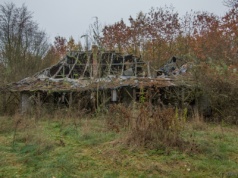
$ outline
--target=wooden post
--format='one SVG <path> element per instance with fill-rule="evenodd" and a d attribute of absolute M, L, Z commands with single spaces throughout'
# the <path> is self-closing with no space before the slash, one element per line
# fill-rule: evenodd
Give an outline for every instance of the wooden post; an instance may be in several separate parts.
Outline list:
<path fill-rule="evenodd" d="M 30 100 L 30 94 L 26 92 L 22 92 L 20 93 L 21 97 L 20 108 L 22 114 L 25 113 L 30 110 L 31 105 Z"/>
<path fill-rule="evenodd" d="M 92 108 L 92 111 L 95 111 L 96 107 L 96 103 L 95 92 L 91 92 L 91 96 L 90 96 Z"/>
<path fill-rule="evenodd" d="M 96 78 L 101 76 L 98 76 L 98 70 L 101 70 L 99 68 L 98 53 L 98 47 L 95 45 L 92 46 L 93 60 L 93 77 Z"/>
<path fill-rule="evenodd" d="M 151 77 L 150 64 L 150 63 L 149 61 L 147 65 L 148 77 Z"/>
<path fill-rule="evenodd" d="M 136 102 L 136 88 L 133 88 L 133 99 L 134 101 L 132 102 Z"/>
<path fill-rule="evenodd" d="M 123 58 L 123 62 L 122 67 L 121 76 L 123 76 L 124 71 L 125 59 L 125 55 Z"/>
<path fill-rule="evenodd" d="M 41 105 L 42 107 L 41 93 L 39 90 L 37 93 L 36 103 L 37 107 L 36 105 L 37 109 L 36 113 L 37 115 L 36 114 L 37 119 L 39 119 L 41 115 L 41 109 L 42 111 Z"/>
<path fill-rule="evenodd" d="M 112 89 L 114 90 L 111 90 L 111 101 L 116 102 L 117 100 L 117 93 L 116 89 Z"/>
<path fill-rule="evenodd" d="M 65 78 L 65 66 L 63 66 L 63 78 Z"/>
<path fill-rule="evenodd" d="M 134 61 L 135 69 L 135 74 L 134 74 L 136 78 L 137 76 L 137 59 L 135 57 Z"/>
<path fill-rule="evenodd" d="M 113 60 L 114 54 L 112 54 L 110 59 L 110 63 L 108 67 L 108 75 L 112 74 L 111 73 L 111 68 Z"/>

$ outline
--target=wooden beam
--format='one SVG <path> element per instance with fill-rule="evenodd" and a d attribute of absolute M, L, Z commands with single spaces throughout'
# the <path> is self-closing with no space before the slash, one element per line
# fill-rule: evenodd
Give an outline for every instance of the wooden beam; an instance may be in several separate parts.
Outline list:
<path fill-rule="evenodd" d="M 79 52 L 77 56 L 75 59 L 74 57 L 75 61 L 68 74 L 66 77 L 68 78 L 72 72 L 74 68 L 78 61 L 79 56 Z"/>
<path fill-rule="evenodd" d="M 110 75 L 112 63 L 113 61 L 114 53 L 111 54 L 110 63 L 108 67 L 108 75 Z"/>
<path fill-rule="evenodd" d="M 22 114 L 27 112 L 28 111 L 29 111 L 31 105 L 30 100 L 30 94 L 27 92 L 21 92 L 20 96 L 21 94 L 21 98 L 20 109 Z"/>
<path fill-rule="evenodd" d="M 134 74 L 136 78 L 137 76 L 137 59 L 135 57 L 134 61 L 135 65 L 135 74 Z"/>
<path fill-rule="evenodd" d="M 123 76 L 124 70 L 125 60 L 125 56 L 123 56 L 123 63 L 122 67 L 121 76 Z"/>
<path fill-rule="evenodd" d="M 148 62 L 147 65 L 148 77 L 151 77 L 150 64 L 150 62 Z"/>

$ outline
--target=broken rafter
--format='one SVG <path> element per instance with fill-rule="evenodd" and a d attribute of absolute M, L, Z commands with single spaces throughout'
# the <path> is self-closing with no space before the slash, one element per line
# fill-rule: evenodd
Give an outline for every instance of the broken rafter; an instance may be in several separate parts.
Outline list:
<path fill-rule="evenodd" d="M 55 78 L 61 70 L 65 64 L 65 63 L 64 61 L 57 71 L 52 77 L 53 78 Z"/>
<path fill-rule="evenodd" d="M 79 52 L 76 58 L 75 57 L 71 57 L 75 59 L 75 61 L 69 72 L 66 77 L 68 78 L 72 72 L 74 68 L 78 61 L 79 57 Z"/>
<path fill-rule="evenodd" d="M 125 56 L 123 56 L 123 60 L 122 67 L 121 76 L 123 76 L 125 63 Z"/>
<path fill-rule="evenodd" d="M 90 58 L 88 57 L 88 53 L 87 55 L 87 64 L 86 62 L 85 66 L 82 76 L 79 77 L 82 78 L 83 78 L 85 74 L 85 72 L 86 72 L 88 67 L 90 64 Z"/>

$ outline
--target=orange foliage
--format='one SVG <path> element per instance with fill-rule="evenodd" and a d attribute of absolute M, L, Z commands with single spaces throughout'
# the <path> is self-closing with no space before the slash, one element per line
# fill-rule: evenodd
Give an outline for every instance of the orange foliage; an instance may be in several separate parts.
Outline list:
<path fill-rule="evenodd" d="M 166 60 L 174 55 L 184 56 L 185 55 L 189 55 L 203 61 L 217 61 L 222 60 L 229 64 L 235 64 L 238 56 L 238 16 L 237 9 L 232 9 L 223 17 L 219 17 L 211 13 L 205 12 L 191 12 L 186 14 L 183 18 L 179 18 L 178 13 L 174 12 L 173 8 L 164 7 L 166 8 L 151 9 L 146 15 L 142 12 L 139 13 L 136 18 L 129 17 L 129 25 L 125 24 L 123 20 L 112 25 L 104 26 L 102 40 L 105 49 L 114 50 L 121 52 L 125 52 L 132 53 L 136 55 L 141 55 L 146 60 L 160 62 Z"/>

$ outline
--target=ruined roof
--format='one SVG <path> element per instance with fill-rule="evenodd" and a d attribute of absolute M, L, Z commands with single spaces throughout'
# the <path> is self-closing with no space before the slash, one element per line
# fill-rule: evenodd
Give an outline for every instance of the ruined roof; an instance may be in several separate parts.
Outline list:
<path fill-rule="evenodd" d="M 164 78 L 139 78 L 129 78 L 125 77 L 113 78 L 115 77 L 109 78 L 111 77 L 97 79 L 87 80 L 79 79 L 79 80 L 67 78 L 63 80 L 59 79 L 51 79 L 53 78 L 45 79 L 41 79 L 33 77 L 29 77 L 19 82 L 12 84 L 10 90 L 13 91 L 67 91 L 78 91 L 93 90 L 110 89 L 114 89 L 127 86 L 134 87 L 148 87 L 152 86 L 161 87 L 171 86 L 174 85 L 170 79 Z"/>
<path fill-rule="evenodd" d="M 114 52 L 99 52 L 95 46 L 92 51 L 84 52 L 71 52 L 64 57 L 60 62 L 35 74 L 34 76 L 26 78 L 18 82 L 10 84 L 8 89 L 12 91 L 70 91 L 79 91 L 103 89 L 113 89 L 126 86 L 135 87 L 147 87 L 151 86 L 162 87 L 171 86 L 175 85 L 172 79 L 162 76 L 157 76 L 156 71 L 152 68 L 148 62 L 144 62 L 141 58 L 131 55 L 124 55 Z"/>

